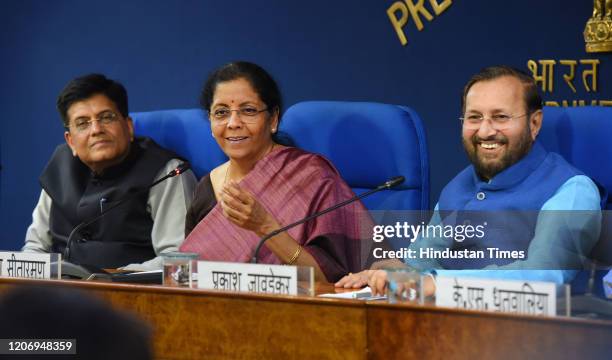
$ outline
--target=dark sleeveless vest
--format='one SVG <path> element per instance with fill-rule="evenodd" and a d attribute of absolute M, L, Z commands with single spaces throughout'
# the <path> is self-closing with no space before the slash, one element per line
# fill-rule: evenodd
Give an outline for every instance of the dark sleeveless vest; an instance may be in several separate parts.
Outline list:
<path fill-rule="evenodd" d="M 74 157 L 69 147 L 65 144 L 58 146 L 39 179 L 42 187 L 51 198 L 52 202 L 49 222 L 52 239 L 52 252 L 63 253 L 70 233 L 79 223 L 93 219 L 105 208 L 112 206 L 114 202 L 124 199 L 133 193 L 150 185 L 169 160 L 178 157 L 174 154 L 163 149 L 149 138 L 137 138 L 131 145 L 129 153 L 123 162 L 109 168 L 101 175 L 94 174 L 78 157 Z M 114 268 L 132 263 L 139 263 L 156 257 L 151 241 L 151 233 L 153 221 L 147 209 L 148 191 L 112 210 L 94 223 L 84 228 L 75 237 L 72 243 L 69 261 L 79 264 L 92 265 L 103 268 Z"/>
<path fill-rule="evenodd" d="M 452 241 L 454 250 L 484 250 L 486 255 L 484 259 L 440 259 L 440 264 L 447 269 L 478 269 L 491 264 L 502 265 L 517 261 L 513 259 L 496 259 L 488 256 L 487 248 L 498 248 L 502 250 L 523 250 L 528 257 L 527 249 L 535 233 L 538 213 L 541 208 L 567 180 L 574 176 L 583 174 L 568 163 L 558 154 L 546 151 L 539 143 L 535 141 L 530 152 L 521 160 L 495 176 L 490 182 L 482 181 L 476 173 L 473 166 L 469 166 L 456 176 L 443 190 L 438 205 L 444 225 L 470 224 L 474 226 L 486 223 L 484 237 L 467 239 L 462 242 Z"/>

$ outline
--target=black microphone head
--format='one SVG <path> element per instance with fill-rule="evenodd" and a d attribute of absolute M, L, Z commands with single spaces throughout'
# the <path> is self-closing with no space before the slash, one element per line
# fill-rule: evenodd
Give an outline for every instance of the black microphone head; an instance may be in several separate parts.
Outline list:
<path fill-rule="evenodd" d="M 384 186 L 387 188 L 395 187 L 396 186 L 401 184 L 405 181 L 405 177 L 403 176 L 396 176 L 385 182 Z"/>

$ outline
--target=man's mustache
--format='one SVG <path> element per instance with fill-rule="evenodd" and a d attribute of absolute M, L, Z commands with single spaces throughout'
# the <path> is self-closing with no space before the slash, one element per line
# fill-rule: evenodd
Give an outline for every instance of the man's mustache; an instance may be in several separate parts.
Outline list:
<path fill-rule="evenodd" d="M 497 142 L 501 144 L 507 144 L 509 139 L 505 136 L 500 134 L 493 135 L 486 138 L 481 138 L 475 134 L 471 136 L 471 140 L 472 144 L 477 145 L 480 143 L 493 141 Z"/>

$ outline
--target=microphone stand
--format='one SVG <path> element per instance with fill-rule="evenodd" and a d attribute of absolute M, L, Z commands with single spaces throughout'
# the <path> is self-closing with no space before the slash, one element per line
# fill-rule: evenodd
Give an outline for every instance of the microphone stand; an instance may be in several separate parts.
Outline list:
<path fill-rule="evenodd" d="M 373 189 L 332 206 L 319 212 L 317 212 L 307 217 L 290 224 L 273 231 L 261 238 L 254 252 L 251 262 L 252 263 L 256 264 L 259 252 L 264 243 L 269 239 L 287 230 L 325 214 L 356 201 L 366 197 L 372 194 L 398 185 L 404 182 L 405 178 L 403 176 L 399 176 L 393 178 L 381 185 Z"/>

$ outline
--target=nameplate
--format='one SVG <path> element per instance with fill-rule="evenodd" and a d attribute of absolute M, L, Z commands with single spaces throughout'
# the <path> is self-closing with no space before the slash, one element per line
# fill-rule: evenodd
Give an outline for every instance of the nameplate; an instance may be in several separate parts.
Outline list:
<path fill-rule="evenodd" d="M 474 278 L 436 277 L 436 306 L 475 310 L 544 316 L 556 316 L 556 283 L 525 281 L 480 279 Z"/>
<path fill-rule="evenodd" d="M 298 291 L 297 282 L 297 267 L 293 266 L 260 264 L 217 262 L 199 261 L 197 267 L 198 288 L 207 289 L 275 294 L 292 295 L 297 295 Z"/>
<path fill-rule="evenodd" d="M 0 277 L 21 278 L 44 279 L 51 279 L 51 254 L 45 253 L 6 252 L 5 252 L 0 252 Z"/>

